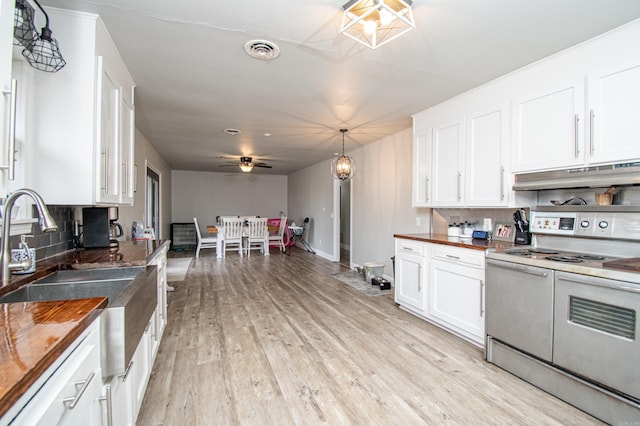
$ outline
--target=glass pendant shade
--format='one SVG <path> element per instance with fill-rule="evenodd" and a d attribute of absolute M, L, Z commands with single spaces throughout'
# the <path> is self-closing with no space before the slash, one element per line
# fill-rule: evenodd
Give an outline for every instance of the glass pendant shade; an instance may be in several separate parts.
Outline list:
<path fill-rule="evenodd" d="M 393 40 L 403 34 L 415 28 L 415 24 L 411 7 L 412 0 L 351 0 L 343 6 L 344 11 L 341 29 L 341 33 L 368 47 L 375 49 Z"/>
<path fill-rule="evenodd" d="M 339 129 L 342 134 L 342 155 L 337 156 L 331 163 L 331 171 L 333 178 L 345 181 L 351 179 L 354 175 L 356 167 L 356 163 L 352 158 L 345 155 L 344 152 L 344 135 L 349 130 L 345 129 Z"/>
<path fill-rule="evenodd" d="M 253 168 L 253 163 L 243 163 L 239 164 L 239 166 L 242 171 L 246 173 L 251 172 Z"/>

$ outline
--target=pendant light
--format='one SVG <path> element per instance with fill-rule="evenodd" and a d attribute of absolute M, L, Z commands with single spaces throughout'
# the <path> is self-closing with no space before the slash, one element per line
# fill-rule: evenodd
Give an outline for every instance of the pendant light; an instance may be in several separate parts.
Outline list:
<path fill-rule="evenodd" d="M 344 12 L 340 32 L 371 49 L 375 49 L 393 40 L 403 34 L 415 28 L 415 24 L 411 6 L 412 0 L 350 0 L 343 7 Z"/>
<path fill-rule="evenodd" d="M 23 48 L 29 49 L 33 42 L 39 37 L 34 22 L 34 8 L 25 0 L 16 0 L 14 14 L 14 45 L 23 46 Z"/>
<path fill-rule="evenodd" d="M 45 17 L 45 25 L 42 29 L 40 36 L 29 46 L 22 50 L 22 54 L 31 66 L 39 70 L 49 72 L 57 72 L 65 66 L 66 62 L 61 55 L 57 40 L 52 37 L 52 32 L 49 26 L 49 17 L 37 0 L 33 0 Z"/>
<path fill-rule="evenodd" d="M 356 166 L 355 162 L 351 157 L 345 156 L 344 151 L 344 143 L 345 133 L 348 132 L 348 129 L 342 129 L 338 130 L 342 133 L 342 155 L 338 155 L 331 163 L 331 171 L 333 178 L 345 181 L 351 179 L 354 175 Z"/>

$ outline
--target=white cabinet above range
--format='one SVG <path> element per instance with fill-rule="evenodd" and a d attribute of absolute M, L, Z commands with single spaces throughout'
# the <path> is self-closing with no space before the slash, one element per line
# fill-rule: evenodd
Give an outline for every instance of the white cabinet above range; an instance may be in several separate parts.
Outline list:
<path fill-rule="evenodd" d="M 31 144 L 29 156 L 30 166 L 26 184 L 40 193 L 49 204 L 77 205 L 100 205 L 133 204 L 133 147 L 134 82 L 101 20 L 97 15 L 51 8 L 48 11 L 62 53 L 67 63 L 65 67 L 56 73 L 34 72 L 32 97 L 28 102 L 27 114 L 30 127 L 28 138 Z"/>

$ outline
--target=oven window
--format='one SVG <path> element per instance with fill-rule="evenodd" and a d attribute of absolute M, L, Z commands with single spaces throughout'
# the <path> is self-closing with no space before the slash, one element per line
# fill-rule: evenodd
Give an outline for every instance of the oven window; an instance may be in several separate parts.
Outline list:
<path fill-rule="evenodd" d="M 570 296 L 569 307 L 569 319 L 571 322 L 607 333 L 633 340 L 635 339 L 636 321 L 636 312 L 632 309 L 606 304 L 600 302 L 572 296 Z"/>

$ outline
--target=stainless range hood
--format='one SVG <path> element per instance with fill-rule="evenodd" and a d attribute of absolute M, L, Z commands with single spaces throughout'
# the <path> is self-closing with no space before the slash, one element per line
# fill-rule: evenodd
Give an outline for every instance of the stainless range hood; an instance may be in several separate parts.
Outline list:
<path fill-rule="evenodd" d="M 574 188 L 596 188 L 612 186 L 631 185 L 640 185 L 640 162 L 633 162 L 602 166 L 595 166 L 561 170 L 520 174 L 515 175 L 513 190 L 519 191 Z"/>

